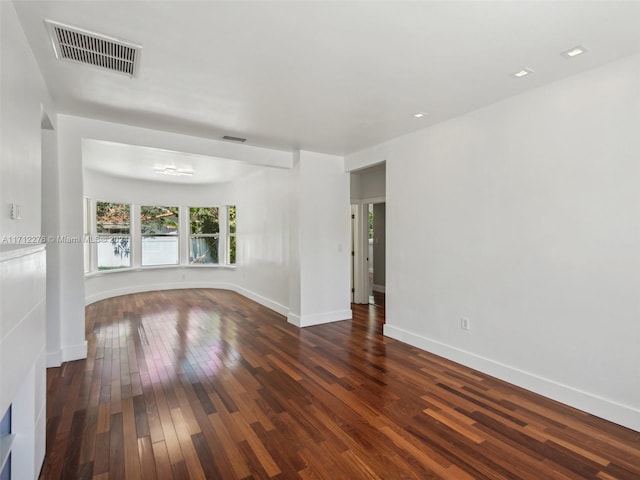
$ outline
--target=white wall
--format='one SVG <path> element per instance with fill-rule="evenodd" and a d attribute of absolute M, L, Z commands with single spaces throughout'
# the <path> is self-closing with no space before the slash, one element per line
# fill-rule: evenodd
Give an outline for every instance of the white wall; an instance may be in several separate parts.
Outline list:
<path fill-rule="evenodd" d="M 284 315 L 288 314 L 289 295 L 289 170 L 272 168 L 266 168 L 234 183 L 234 189 L 237 194 L 237 236 L 238 274 L 237 284 L 250 294 L 251 299 L 258 296 L 269 301 L 257 300 Z"/>
<path fill-rule="evenodd" d="M 363 170 L 360 174 L 361 180 L 361 192 L 360 190 L 361 199 L 370 203 L 373 201 L 377 201 L 380 199 L 384 199 L 386 192 L 386 168 L 385 163 L 368 169 Z"/>
<path fill-rule="evenodd" d="M 188 206 L 233 205 L 237 197 L 237 188 L 228 182 L 209 185 L 195 185 L 145 181 L 111 176 L 93 171 L 84 170 L 84 195 L 98 200 L 127 203 L 135 203 L 139 205 Z"/>
<path fill-rule="evenodd" d="M 360 202 L 369 203 L 375 203 L 384 201 L 386 193 L 386 165 L 383 163 L 355 172 L 351 172 L 350 181 L 350 190 L 351 202 L 355 204 Z"/>
<path fill-rule="evenodd" d="M 46 266 L 45 247 L 37 244 L 41 231 L 41 135 L 40 124 L 42 107 L 53 114 L 48 94 L 11 2 L 0 2 L 1 31 L 0 52 L 0 122 L 2 126 L 0 133 L 0 248 L 0 417 L 13 404 L 13 430 L 16 436 L 12 451 L 12 478 L 29 479 L 37 478 L 44 457 L 45 423 L 45 357 L 46 303 L 45 296 Z M 20 204 L 22 220 L 12 220 L 9 216 L 9 203 Z"/>
<path fill-rule="evenodd" d="M 351 156 L 346 161 L 347 170 L 387 159 L 387 334 L 626 426 L 640 430 L 640 299 L 640 214 L 640 134 L 640 56 L 635 56 L 524 94 Z M 459 324 L 462 316 L 470 318 L 471 331 L 462 331 Z"/>
<path fill-rule="evenodd" d="M 385 291 L 386 279 L 386 207 L 385 203 L 373 204 L 374 220 L 373 257 L 373 289 L 379 291 Z"/>
<path fill-rule="evenodd" d="M 291 176 L 297 187 L 291 191 L 293 205 L 291 211 L 291 235 L 297 237 L 292 242 L 292 264 L 296 285 L 293 295 L 298 294 L 297 289 L 299 285 L 299 299 L 291 300 L 292 307 L 289 314 L 289 321 L 299 326 L 304 326 L 351 318 L 350 301 L 350 225 L 349 174 L 344 172 L 344 157 L 301 151 Z M 299 311 L 294 310 L 293 305 L 299 306 Z"/>
<path fill-rule="evenodd" d="M 21 27 L 17 22 L 13 5 L 2 1 L 2 31 L 1 84 L 2 106 L 1 111 L 2 129 L 0 191 L 0 202 L 2 206 L 0 218 L 0 231 L 3 236 L 20 235 L 40 235 L 41 222 L 40 187 L 41 154 L 40 131 L 40 116 L 41 106 L 47 93 L 38 69 Z M 11 220 L 9 216 L 9 207 L 11 203 L 19 204 L 22 220 Z"/>
<path fill-rule="evenodd" d="M 352 173 L 350 176 L 350 196 L 352 204 L 356 204 L 360 202 L 362 198 L 361 191 L 361 178 L 359 175 Z"/>

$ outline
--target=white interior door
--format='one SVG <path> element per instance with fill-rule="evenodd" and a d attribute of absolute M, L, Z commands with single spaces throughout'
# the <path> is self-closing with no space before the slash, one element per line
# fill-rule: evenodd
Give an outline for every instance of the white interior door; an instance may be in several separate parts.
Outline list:
<path fill-rule="evenodd" d="M 353 227 L 352 242 L 353 246 L 352 253 L 352 276 L 353 280 L 352 293 L 353 303 L 364 304 L 369 303 L 369 292 L 368 251 L 368 205 L 358 204 L 360 205 L 352 205 L 352 223 Z"/>

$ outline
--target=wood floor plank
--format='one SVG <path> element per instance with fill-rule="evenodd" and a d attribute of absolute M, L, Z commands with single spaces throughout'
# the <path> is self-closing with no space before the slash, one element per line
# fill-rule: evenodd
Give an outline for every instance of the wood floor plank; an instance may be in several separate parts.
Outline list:
<path fill-rule="evenodd" d="M 123 424 L 123 418 L 122 413 L 119 412 L 112 415 L 111 426 L 109 434 L 109 476 L 113 479 L 125 479 L 125 474 Z M 121 403 L 119 399 L 117 403 Z"/>
<path fill-rule="evenodd" d="M 133 403 L 133 399 L 130 397 L 122 401 L 122 411 L 124 450 L 125 476 L 128 478 L 141 478 L 140 462 L 138 448 L 138 435 L 136 432 L 136 417 Z"/>
<path fill-rule="evenodd" d="M 152 449 L 154 457 L 156 470 L 159 480 L 173 480 L 174 478 L 168 453 L 166 445 L 164 441 L 159 441 L 152 444 Z"/>
<path fill-rule="evenodd" d="M 149 436 L 138 438 L 138 453 L 140 465 L 141 479 L 155 479 L 158 477 L 156 469 L 151 441 Z"/>
<path fill-rule="evenodd" d="M 216 450 L 210 447 L 215 457 L 218 464 L 228 461 L 237 478 L 246 478 L 251 474 L 246 461 L 238 447 L 238 442 L 233 439 L 229 431 L 220 418 L 220 415 L 216 413 L 208 416 L 208 418 L 211 424 L 216 438 L 212 441 L 217 443 L 217 448 L 223 450 L 224 454 L 216 454 Z M 229 473 L 229 478 L 232 478 Z"/>
<path fill-rule="evenodd" d="M 272 477 L 282 472 L 265 446 L 250 425 L 248 425 L 239 413 L 231 413 L 231 418 L 235 421 L 237 429 L 241 432 L 243 439 L 249 446 L 262 467 L 269 477 Z"/>
<path fill-rule="evenodd" d="M 194 446 L 192 438 L 186 421 L 183 416 L 180 408 L 175 408 L 171 410 L 171 414 L 173 421 L 185 466 L 187 470 L 189 478 L 197 480 L 205 480 L 205 475 Z"/>
<path fill-rule="evenodd" d="M 86 308 L 88 360 L 69 362 L 47 371 L 47 450 L 41 480 L 113 479 L 144 480 L 209 479 L 332 480 L 349 479 L 586 480 L 640 480 L 640 434 L 383 336 L 384 295 L 376 295 L 377 305 L 353 305 L 353 320 L 299 329 L 287 323 L 283 317 L 231 291 L 196 289 L 133 294 L 97 302 Z"/>

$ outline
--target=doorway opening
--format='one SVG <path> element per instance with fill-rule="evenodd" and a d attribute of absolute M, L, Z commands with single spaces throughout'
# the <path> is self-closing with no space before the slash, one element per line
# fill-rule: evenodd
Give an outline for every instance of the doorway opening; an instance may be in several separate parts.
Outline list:
<path fill-rule="evenodd" d="M 351 264 L 352 284 L 351 296 L 353 304 L 363 304 L 384 309 L 386 289 L 385 269 L 386 219 L 386 197 L 385 193 L 386 175 L 386 162 L 375 165 L 351 172 L 351 210 L 352 232 L 352 260 Z"/>

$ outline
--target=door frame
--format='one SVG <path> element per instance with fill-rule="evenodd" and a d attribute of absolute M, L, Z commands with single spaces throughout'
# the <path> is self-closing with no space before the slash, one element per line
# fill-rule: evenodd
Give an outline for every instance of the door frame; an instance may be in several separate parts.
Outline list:
<path fill-rule="evenodd" d="M 352 232 L 352 302 L 358 304 L 369 304 L 369 280 L 368 257 L 368 220 L 369 216 L 368 209 L 369 204 L 386 203 L 386 197 L 374 197 L 361 200 L 357 203 L 351 205 L 352 223 L 353 227 Z"/>

